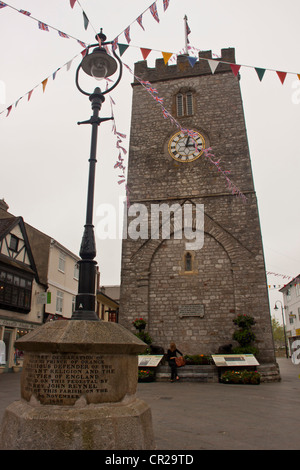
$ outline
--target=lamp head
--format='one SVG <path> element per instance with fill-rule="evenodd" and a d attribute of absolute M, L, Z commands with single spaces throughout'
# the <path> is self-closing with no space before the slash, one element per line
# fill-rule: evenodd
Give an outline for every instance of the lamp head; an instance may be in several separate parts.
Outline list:
<path fill-rule="evenodd" d="M 117 68 L 117 63 L 114 58 L 107 54 L 106 50 L 102 47 L 96 47 L 92 52 L 92 53 L 85 56 L 82 61 L 81 66 L 85 73 L 93 77 L 98 80 L 104 79 L 112 75 L 116 72 Z"/>

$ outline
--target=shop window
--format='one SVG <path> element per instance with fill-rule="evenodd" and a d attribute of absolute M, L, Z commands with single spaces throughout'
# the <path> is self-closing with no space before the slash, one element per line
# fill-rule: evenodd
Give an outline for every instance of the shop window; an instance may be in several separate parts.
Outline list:
<path fill-rule="evenodd" d="M 19 312 L 29 313 L 31 305 L 32 285 L 32 279 L 26 278 L 21 275 L 15 275 L 11 272 L 8 272 L 4 269 L 0 269 L 0 307 L 10 310 L 21 311 Z"/>

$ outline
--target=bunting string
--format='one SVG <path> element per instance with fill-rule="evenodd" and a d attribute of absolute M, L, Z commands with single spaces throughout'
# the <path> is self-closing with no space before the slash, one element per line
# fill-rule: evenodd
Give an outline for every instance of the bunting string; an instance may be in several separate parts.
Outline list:
<path fill-rule="evenodd" d="M 17 12 L 22 14 L 26 17 L 38 23 L 38 27 L 40 30 L 49 32 L 49 30 L 53 30 L 57 32 L 60 37 L 68 39 L 69 38 L 76 40 L 79 44 L 84 45 L 83 47 L 86 47 L 85 43 L 77 38 L 71 35 L 61 31 L 55 27 L 49 25 L 35 17 L 28 11 L 20 9 L 20 10 L 14 7 L 7 3 L 5 3 L 1 1 L 0 4 L 0 9 L 7 7 Z"/>

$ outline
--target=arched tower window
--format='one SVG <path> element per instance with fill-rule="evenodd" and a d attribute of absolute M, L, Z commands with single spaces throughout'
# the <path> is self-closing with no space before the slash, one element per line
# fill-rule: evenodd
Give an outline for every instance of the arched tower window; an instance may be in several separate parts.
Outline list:
<path fill-rule="evenodd" d="M 189 91 L 185 92 L 181 92 L 176 95 L 176 108 L 177 116 L 180 117 L 186 116 L 190 116 L 194 114 L 194 106 L 193 95 L 192 91 Z"/>

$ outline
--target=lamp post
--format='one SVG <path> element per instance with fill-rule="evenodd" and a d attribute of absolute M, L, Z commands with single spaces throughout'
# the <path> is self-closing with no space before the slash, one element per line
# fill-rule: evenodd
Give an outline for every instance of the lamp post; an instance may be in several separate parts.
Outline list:
<path fill-rule="evenodd" d="M 78 293 L 76 297 L 75 310 L 72 315 L 72 320 L 86 320 L 99 321 L 95 308 L 96 297 L 95 293 L 96 275 L 96 246 L 94 233 L 93 218 L 94 193 L 96 162 L 96 155 L 98 131 L 98 127 L 102 122 L 113 119 L 112 117 L 106 118 L 100 118 L 99 114 L 102 104 L 105 99 L 104 95 L 110 92 L 117 86 L 121 79 L 122 73 L 122 63 L 112 47 L 113 57 L 108 54 L 103 46 L 113 42 L 106 42 L 106 37 L 102 31 L 95 38 L 101 40 L 101 46 L 94 44 L 88 46 L 88 52 L 91 47 L 96 47 L 91 53 L 87 53 L 78 67 L 76 73 L 76 86 L 81 93 L 89 97 L 91 104 L 93 114 L 89 120 L 77 123 L 80 124 L 91 124 L 92 128 L 89 167 L 88 189 L 87 196 L 86 219 L 80 250 L 79 273 Z M 82 89 L 79 84 L 79 73 L 80 69 L 97 80 L 104 79 L 114 74 L 118 68 L 119 63 L 119 75 L 116 81 L 109 89 L 102 91 L 97 86 L 92 93 L 90 93 Z"/>
<path fill-rule="evenodd" d="M 275 302 L 275 306 L 274 309 L 277 310 L 278 310 L 277 303 L 279 302 L 281 304 L 282 318 L 283 322 L 283 326 L 285 342 L 286 357 L 288 358 L 289 357 L 288 352 L 287 340 L 286 333 L 285 323 L 284 316 L 284 308 L 282 302 L 279 300 Z"/>

